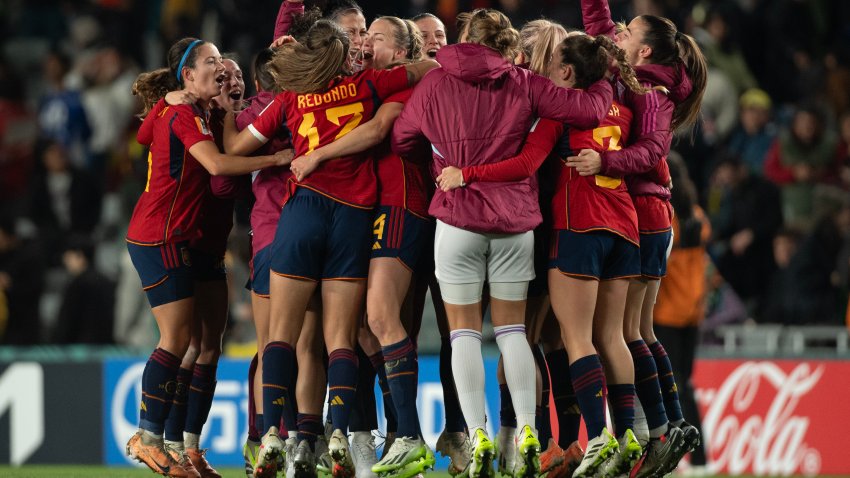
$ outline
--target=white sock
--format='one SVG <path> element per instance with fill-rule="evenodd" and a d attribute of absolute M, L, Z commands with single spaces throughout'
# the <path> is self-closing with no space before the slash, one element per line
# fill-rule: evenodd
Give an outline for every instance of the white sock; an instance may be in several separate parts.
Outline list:
<path fill-rule="evenodd" d="M 200 435 L 188 432 L 184 432 L 184 437 L 185 447 L 188 449 L 194 449 L 198 450 L 199 448 Z"/>
<path fill-rule="evenodd" d="M 458 329 L 451 332 L 452 360 L 452 369 L 459 402 L 471 437 L 475 435 L 476 429 L 485 429 L 485 407 L 484 368 L 481 347 L 482 333 L 471 329 Z"/>
<path fill-rule="evenodd" d="M 536 388 L 536 365 L 529 345 L 526 338 L 525 326 L 521 324 L 494 327 L 497 344 L 503 357 L 503 361 L 507 385 L 510 391 L 517 421 L 517 432 L 521 431 L 526 424 L 535 430 Z"/>
<path fill-rule="evenodd" d="M 650 438 L 650 434 L 644 410 L 639 399 L 635 396 L 635 410 L 634 433 L 636 438 L 641 445 L 642 448 L 645 448 Z"/>
<path fill-rule="evenodd" d="M 147 430 L 143 430 L 143 432 L 141 436 L 141 440 L 143 444 L 148 445 L 155 445 L 163 443 L 163 434 L 156 434 L 152 432 Z"/>

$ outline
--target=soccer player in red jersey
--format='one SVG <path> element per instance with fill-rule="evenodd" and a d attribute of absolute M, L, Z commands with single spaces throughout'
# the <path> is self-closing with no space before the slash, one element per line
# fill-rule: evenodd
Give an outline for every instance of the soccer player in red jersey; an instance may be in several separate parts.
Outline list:
<path fill-rule="evenodd" d="M 626 175 L 638 216 L 641 244 L 641 277 L 630 284 L 624 331 L 633 364 L 637 395 L 643 408 L 649 430 L 649 440 L 644 457 L 635 474 L 640 477 L 669 473 L 674 469 L 684 454 L 700 441 L 698 430 L 683 421 L 670 361 L 652 329 L 652 314 L 671 241 L 672 208 L 669 203 L 670 194 L 665 183 L 669 178 L 665 157 L 669 151 L 673 132 L 678 128 L 692 126 L 697 119 L 707 76 L 706 61 L 693 38 L 680 32 L 669 19 L 643 14 L 618 27 L 612 22 L 607 0 L 581 0 L 583 22 L 588 33 L 612 37 L 635 68 L 638 80 L 652 89 L 645 95 L 624 94 L 622 101 L 634 111 L 632 142 L 620 151 L 583 151 L 569 160 L 584 174 Z"/>
<path fill-rule="evenodd" d="M 167 91 L 184 88 L 198 100 L 195 104 L 167 106 L 162 99 L 154 109 L 151 126 L 140 129 L 138 141 L 143 144 L 150 144 L 148 182 L 131 218 L 127 239 L 130 256 L 139 274 L 160 331 L 160 342 L 148 362 L 143 376 L 140 429 L 127 444 L 127 453 L 158 473 L 178 477 L 200 476 L 191 466 L 184 467 L 165 450 L 162 434 L 177 388 L 177 372 L 189 345 L 194 314 L 194 277 L 188 243 L 200 236 L 199 221 L 200 207 L 209 184 L 210 174 L 242 174 L 265 166 L 289 164 L 291 152 L 251 158 L 228 156 L 219 152 L 209 128 L 209 105 L 212 98 L 220 94 L 225 67 L 215 45 L 191 37 L 176 42 L 168 52 L 168 67 L 141 75 L 134 85 L 134 93 L 143 97 L 146 112 L 150 111 L 155 101 Z"/>
<path fill-rule="evenodd" d="M 436 54 L 439 49 L 447 45 L 446 29 L 444 24 L 437 16 L 430 13 L 422 13 L 411 18 L 418 28 L 422 36 L 424 44 L 421 53 L 421 59 L 432 59 L 436 57 Z"/>
<path fill-rule="evenodd" d="M 360 154 L 325 162 L 301 182 L 291 178 L 289 185 L 292 194 L 283 209 L 272 249 L 270 341 L 264 352 L 264 427 L 268 430 L 263 437 L 255 476 L 273 476 L 283 447 L 275 424 L 288 403 L 280 398 L 292 386 L 293 346 L 299 337 L 307 304 L 318 282 L 322 280 L 323 328 L 329 360 L 330 409 L 335 430 L 329 444 L 335 476 L 353 475 L 353 466 L 345 433 L 355 389 L 357 370 L 354 339 L 365 288 L 371 244 L 371 210 L 378 198 L 373 164 L 366 155 Z M 347 134 L 363 120 L 372 118 L 377 100 L 407 88 L 437 64 L 433 62 L 421 62 L 389 70 L 367 70 L 350 77 L 343 74 L 350 67 L 349 38 L 336 24 L 324 20 L 316 23 L 306 35 L 304 44 L 287 44 L 275 56 L 270 66 L 277 85 L 283 90 L 253 124 L 236 135 L 226 130 L 227 151 L 247 153 L 261 145 L 285 123 L 294 134 L 295 151 L 302 155 Z M 306 439 L 297 446 L 311 448 Z M 300 428 L 299 434 L 316 432 Z"/>
<path fill-rule="evenodd" d="M 392 153 L 386 137 L 412 90 L 408 89 L 387 99 L 381 106 L 373 119 L 339 140 L 293 161 L 292 168 L 298 179 L 303 179 L 323 161 L 364 151 L 381 142 L 371 153 L 377 162 L 378 206 L 374 213 L 372 249 L 367 288 L 367 315 L 370 332 L 361 332 L 361 346 L 366 350 L 369 344 L 364 344 L 364 335 L 375 333 L 380 347 L 369 358 L 381 378 L 386 407 L 391 407 L 395 424 L 388 420 L 387 433 L 395 436 L 391 445 L 385 444 L 384 458 L 379 462 L 369 464 L 370 470 L 383 476 L 391 476 L 403 467 L 406 473 L 417 473 L 434 464 L 433 454 L 423 440 L 416 405 L 418 371 L 415 332 L 419 329 L 410 307 L 402 318 L 402 307 L 411 289 L 413 274 L 423 256 L 431 222 L 427 215 L 427 194 L 421 165 Z M 379 17 L 370 26 L 369 35 L 363 46 L 365 68 L 386 69 L 392 65 L 419 59 L 423 40 L 412 21 L 391 17 Z M 354 431 L 352 446 L 359 446 L 360 433 L 371 435 L 370 431 Z M 374 375 L 371 384 L 366 383 L 359 386 L 374 386 Z"/>

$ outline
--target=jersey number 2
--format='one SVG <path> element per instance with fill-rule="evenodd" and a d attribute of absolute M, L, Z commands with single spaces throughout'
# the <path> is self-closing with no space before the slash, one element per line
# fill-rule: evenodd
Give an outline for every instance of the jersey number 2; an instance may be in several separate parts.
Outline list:
<path fill-rule="evenodd" d="M 351 115 L 350 119 L 346 121 L 343 127 L 333 140 L 339 139 L 347 134 L 357 126 L 362 120 L 364 109 L 362 102 L 358 102 L 350 104 L 327 109 L 324 113 L 328 121 L 340 127 L 340 118 Z M 308 138 L 309 147 L 306 153 L 310 153 L 318 147 L 320 142 L 320 135 L 315 125 L 315 116 L 314 112 L 303 114 L 303 119 L 298 129 L 298 135 Z"/>

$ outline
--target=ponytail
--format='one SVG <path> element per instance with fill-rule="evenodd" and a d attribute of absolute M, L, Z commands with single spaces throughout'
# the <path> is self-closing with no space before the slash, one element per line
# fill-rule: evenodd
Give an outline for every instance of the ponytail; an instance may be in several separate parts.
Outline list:
<path fill-rule="evenodd" d="M 678 31 L 675 25 L 669 19 L 652 15 L 643 15 L 639 17 L 648 25 L 642 41 L 652 49 L 652 54 L 649 59 L 651 63 L 674 67 L 683 65 L 686 73 L 692 84 L 692 90 L 689 96 L 675 107 L 671 125 L 674 130 L 681 126 L 690 127 L 696 123 L 707 81 L 707 64 L 704 56 L 693 38 Z"/>
<path fill-rule="evenodd" d="M 156 70 L 139 74 L 132 86 L 132 94 L 139 97 L 143 107 L 142 111 L 138 116 L 143 119 L 150 112 L 154 105 L 170 91 L 179 89 L 178 83 L 175 77 L 168 68 L 161 68 Z"/>
<path fill-rule="evenodd" d="M 609 56 L 614 58 L 617 62 L 619 71 L 619 75 L 624 84 L 633 92 L 639 94 L 644 94 L 649 90 L 641 85 L 637 79 L 635 72 L 632 66 L 628 61 L 625 55 L 625 51 L 615 45 L 612 39 L 604 35 L 599 35 L 594 40 L 594 44 L 606 51 Z"/>
<path fill-rule="evenodd" d="M 332 79 L 344 73 L 343 69 L 348 58 L 349 42 L 348 37 L 337 24 L 327 20 L 320 20 L 307 32 L 304 43 L 292 43 L 284 45 L 277 51 L 269 64 L 269 71 L 279 89 L 299 93 L 312 93 L 325 90 Z"/>

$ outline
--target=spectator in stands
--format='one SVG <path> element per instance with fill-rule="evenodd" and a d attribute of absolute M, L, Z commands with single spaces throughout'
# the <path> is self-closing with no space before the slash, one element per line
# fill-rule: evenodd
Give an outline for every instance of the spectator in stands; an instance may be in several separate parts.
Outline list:
<path fill-rule="evenodd" d="M 87 172 L 76 168 L 70 164 L 65 148 L 59 142 L 49 141 L 42 144 L 40 150 L 41 169 L 35 176 L 30 191 L 29 216 L 38 228 L 39 237 L 44 246 L 45 255 L 51 264 L 58 265 L 66 240 L 71 232 L 89 235 L 94 231 L 100 217 L 101 201 L 100 189 Z"/>
<path fill-rule="evenodd" d="M 735 29 L 730 25 L 736 11 L 729 3 L 711 5 L 705 14 L 705 18 L 701 29 L 697 29 L 694 34 L 703 50 L 710 67 L 722 71 L 729 79 L 734 89 L 734 96 L 748 89 L 758 87 L 757 83 L 739 47 L 740 43 L 733 35 Z"/>
<path fill-rule="evenodd" d="M 59 344 L 113 344 L 114 296 L 115 284 L 94 268 L 95 245 L 92 240 L 84 236 L 72 236 L 62 257 L 66 272 L 71 276 L 71 280 L 63 292 L 61 305 L 53 334 L 53 342 Z"/>
<path fill-rule="evenodd" d="M 26 107 L 26 91 L 25 84 L 0 52 L 0 199 L 3 203 L 0 210 L 12 210 L 18 206 L 13 202 L 26 196 L 25 194 L 32 156 L 32 148 L 37 128 L 33 117 Z"/>
<path fill-rule="evenodd" d="M 750 174 L 749 170 L 736 156 L 728 156 L 721 159 L 713 175 L 712 186 L 718 199 L 716 204 L 711 205 L 717 208 L 711 211 L 711 219 L 714 236 L 711 251 L 720 273 L 747 305 L 750 312 L 756 309 L 765 290 L 766 283 L 774 268 L 771 244 L 776 233 L 782 225 L 782 215 L 780 194 L 776 186 L 760 177 Z"/>
<path fill-rule="evenodd" d="M 44 78 L 47 83 L 47 91 L 40 100 L 38 112 L 39 134 L 42 138 L 53 140 L 63 145 L 68 152 L 72 164 L 77 168 L 85 168 L 88 160 L 88 142 L 92 133 L 79 91 L 65 88 L 65 78 L 70 68 L 69 59 L 58 51 L 51 51 L 46 57 L 43 63 Z"/>
<path fill-rule="evenodd" d="M 759 176 L 764 176 L 764 162 L 768 152 L 775 140 L 776 134 L 776 127 L 771 121 L 772 102 L 770 96 L 764 91 L 756 88 L 747 90 L 739 99 L 740 113 L 740 123 L 731 134 L 728 142 L 727 149 L 730 153 L 739 157 L 747 167 L 750 173 Z"/>
<path fill-rule="evenodd" d="M 817 222 L 813 230 L 802 239 L 796 252 L 788 259 L 782 239 L 774 247 L 780 261 L 789 261 L 784 269 L 780 269 L 771 282 L 759 321 L 795 325 L 825 324 L 832 325 L 840 325 L 842 316 L 840 309 L 844 305 L 844 301 L 839 299 L 836 266 L 842 248 L 850 233 L 850 205 L 842 205 L 837 211 L 825 216 Z"/>
<path fill-rule="evenodd" d="M 756 317 L 759 322 L 768 323 L 789 323 L 789 315 L 795 314 L 797 296 L 794 290 L 797 285 L 796 271 L 789 267 L 799 248 L 802 235 L 799 231 L 787 228 L 780 231 L 773 240 L 773 253 L 776 269 L 771 277 L 767 291 L 766 299 L 763 304 L 762 309 Z"/>
<path fill-rule="evenodd" d="M 5 296 L 6 307 L 8 315 L 4 331 L 0 329 L 0 345 L 32 345 L 40 342 L 41 322 L 39 311 L 39 303 L 44 286 L 44 269 L 38 248 L 22 239 L 16 234 L 14 218 L 5 216 L 0 219 L 0 293 Z"/>
<path fill-rule="evenodd" d="M 768 153 L 764 166 L 765 176 L 781 187 L 783 214 L 786 225 L 804 230 L 811 229 L 817 211 L 815 201 L 817 187 L 835 179 L 836 163 L 838 152 L 838 138 L 836 132 L 827 127 L 824 113 L 814 105 L 802 105 L 796 109 L 789 129 L 781 131 Z"/>

